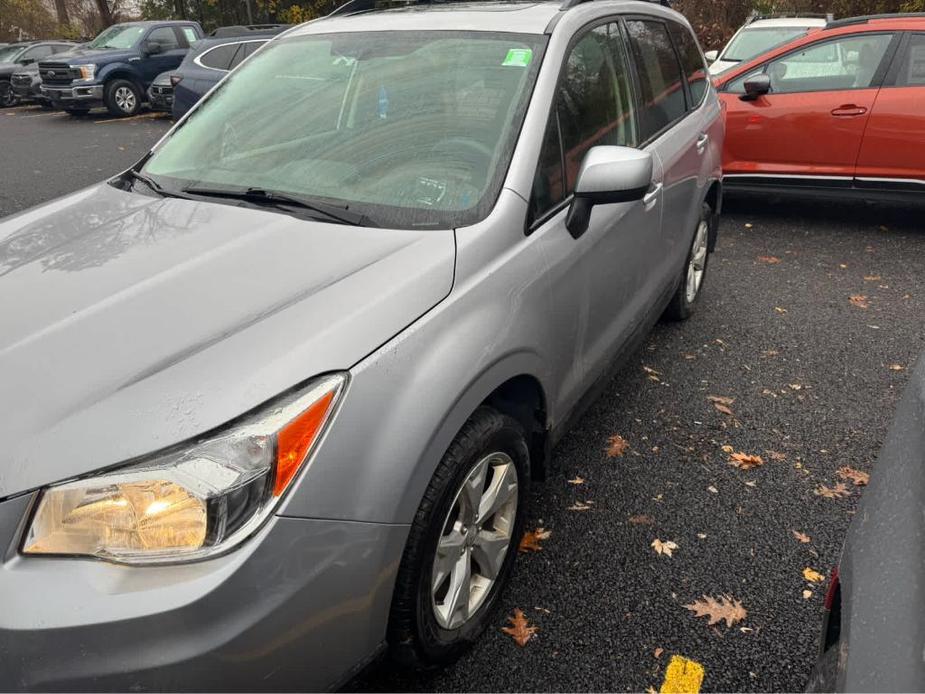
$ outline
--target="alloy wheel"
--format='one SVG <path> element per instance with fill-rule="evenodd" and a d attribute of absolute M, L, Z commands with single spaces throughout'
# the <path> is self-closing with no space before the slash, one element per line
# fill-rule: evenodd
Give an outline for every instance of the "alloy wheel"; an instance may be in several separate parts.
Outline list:
<path fill-rule="evenodd" d="M 701 220 L 696 232 L 687 271 L 686 284 L 686 299 L 688 303 L 693 303 L 696 298 L 701 286 L 705 272 L 708 252 L 708 225 L 706 220 Z"/>
<path fill-rule="evenodd" d="M 494 452 L 480 459 L 469 472 L 457 492 L 444 524 L 437 546 L 432 571 L 431 595 L 434 614 L 439 625 L 447 630 L 460 628 L 476 613 L 490 593 L 500 572 L 510 548 L 518 504 L 518 482 L 516 466 L 510 456 L 502 452 Z"/>
<path fill-rule="evenodd" d="M 127 87 L 118 87 L 115 92 L 114 97 L 117 106 L 125 113 L 132 113 L 136 107 L 136 97 L 133 91 Z"/>

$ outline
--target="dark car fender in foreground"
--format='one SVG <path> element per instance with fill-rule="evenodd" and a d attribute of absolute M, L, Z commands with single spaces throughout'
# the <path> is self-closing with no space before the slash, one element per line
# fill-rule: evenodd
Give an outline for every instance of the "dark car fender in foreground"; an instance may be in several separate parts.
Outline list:
<path fill-rule="evenodd" d="M 810 691 L 910 692 L 925 690 L 925 618 L 925 512 L 922 507 L 925 494 L 925 360 L 923 356 L 913 372 L 880 455 L 873 475 L 849 530 L 839 570 L 837 590 L 823 633 L 823 646 L 827 645 L 808 685 Z"/>

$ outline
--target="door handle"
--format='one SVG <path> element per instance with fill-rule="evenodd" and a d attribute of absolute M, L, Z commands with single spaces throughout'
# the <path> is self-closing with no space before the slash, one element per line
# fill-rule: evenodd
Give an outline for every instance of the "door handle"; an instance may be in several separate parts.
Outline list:
<path fill-rule="evenodd" d="M 863 115 L 869 110 L 865 107 L 858 106 L 853 104 L 846 104 L 848 105 L 843 105 L 831 111 L 831 115 L 838 117 L 854 117 Z"/>
<path fill-rule="evenodd" d="M 699 154 L 703 154 L 710 139 L 709 134 L 704 133 L 701 134 L 696 143 L 696 147 Z"/>
<path fill-rule="evenodd" d="M 647 211 L 651 209 L 657 201 L 659 195 L 663 188 L 663 183 L 658 183 L 653 185 L 649 192 L 643 197 L 643 201 L 645 208 Z"/>

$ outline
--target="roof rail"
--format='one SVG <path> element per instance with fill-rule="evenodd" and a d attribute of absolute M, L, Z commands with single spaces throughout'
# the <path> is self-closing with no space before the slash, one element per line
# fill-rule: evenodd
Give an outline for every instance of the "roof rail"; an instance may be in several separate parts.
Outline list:
<path fill-rule="evenodd" d="M 260 34 L 272 34 L 279 33 L 291 27 L 293 25 L 283 24 L 264 24 L 260 25 L 235 25 L 218 27 L 208 34 L 208 38 L 226 38 Z"/>
<path fill-rule="evenodd" d="M 825 19 L 829 22 L 834 21 L 834 13 L 812 13 L 792 12 L 770 13 L 760 13 L 756 11 L 749 16 L 746 21 L 747 24 L 762 20 L 791 18 L 798 19 L 806 18 L 821 19 Z"/>
<path fill-rule="evenodd" d="M 851 17 L 837 20 L 829 22 L 825 28 L 830 29 L 861 24 L 865 24 L 873 20 L 890 19 L 925 18 L 925 12 L 916 12 L 914 13 L 890 13 Z"/>
<path fill-rule="evenodd" d="M 563 0 L 560 6 L 560 11 L 564 11 L 585 3 L 595 1 L 593 0 Z M 670 8 L 672 0 L 644 0 L 648 2 Z"/>

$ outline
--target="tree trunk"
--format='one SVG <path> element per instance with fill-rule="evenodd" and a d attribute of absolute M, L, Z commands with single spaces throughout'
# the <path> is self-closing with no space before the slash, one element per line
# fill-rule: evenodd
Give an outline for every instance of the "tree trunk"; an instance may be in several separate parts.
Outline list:
<path fill-rule="evenodd" d="M 96 5 L 100 16 L 100 20 L 104 28 L 111 26 L 114 23 L 112 13 L 107 0 L 96 0 Z"/>
<path fill-rule="evenodd" d="M 58 23 L 61 25 L 69 25 L 70 23 L 69 17 L 65 0 L 55 0 L 55 6 Z"/>

